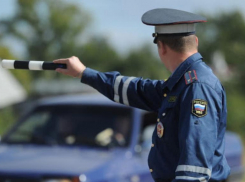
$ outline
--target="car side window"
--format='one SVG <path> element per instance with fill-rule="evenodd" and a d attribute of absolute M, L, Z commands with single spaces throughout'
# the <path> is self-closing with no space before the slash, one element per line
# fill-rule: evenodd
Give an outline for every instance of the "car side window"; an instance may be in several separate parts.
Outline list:
<path fill-rule="evenodd" d="M 9 138 L 9 141 L 18 142 L 20 141 L 26 143 L 24 142 L 29 142 L 31 141 L 33 137 L 33 133 L 41 132 L 39 131 L 43 129 L 41 128 L 46 125 L 46 124 L 49 120 L 51 116 L 49 112 L 45 112 L 45 111 L 43 112 L 37 112 L 32 115 L 30 115 L 25 122 L 23 122 Z"/>

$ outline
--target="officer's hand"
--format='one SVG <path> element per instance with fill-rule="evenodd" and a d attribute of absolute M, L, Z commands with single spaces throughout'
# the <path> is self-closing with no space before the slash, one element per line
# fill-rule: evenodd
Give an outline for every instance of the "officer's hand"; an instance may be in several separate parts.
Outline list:
<path fill-rule="evenodd" d="M 60 68 L 56 69 L 56 72 L 62 73 L 62 74 L 74 77 L 81 78 L 83 73 L 86 68 L 77 57 L 73 56 L 69 58 L 67 58 L 54 60 L 53 63 L 60 63 L 65 64 L 67 65 L 67 69 L 62 69 Z"/>

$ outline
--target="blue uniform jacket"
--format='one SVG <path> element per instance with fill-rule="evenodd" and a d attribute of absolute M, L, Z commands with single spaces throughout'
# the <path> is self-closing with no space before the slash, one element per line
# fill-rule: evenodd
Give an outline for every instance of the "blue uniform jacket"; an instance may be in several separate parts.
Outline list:
<path fill-rule="evenodd" d="M 122 76 L 117 72 L 112 72 L 102 73 L 88 68 L 84 71 L 83 76 L 81 81 L 93 87 L 110 99 L 116 102 L 150 111 L 154 111 L 158 113 L 158 117 L 152 139 L 152 146 L 148 160 L 150 171 L 155 180 L 173 179 L 173 182 L 185 182 L 189 181 L 194 182 L 220 181 L 228 177 L 230 170 L 224 155 L 224 137 L 226 126 L 226 117 L 227 113 L 225 92 L 220 82 L 207 65 L 202 60 L 202 56 L 198 53 L 191 56 L 181 64 L 167 81 L 145 79 L 133 77 Z"/>

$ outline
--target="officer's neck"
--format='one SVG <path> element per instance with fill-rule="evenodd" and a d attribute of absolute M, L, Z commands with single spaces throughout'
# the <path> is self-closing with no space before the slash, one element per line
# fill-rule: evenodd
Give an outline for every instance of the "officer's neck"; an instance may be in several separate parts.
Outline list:
<path fill-rule="evenodd" d="M 183 62 L 189 57 L 194 54 L 197 53 L 197 50 L 195 50 L 191 51 L 182 53 L 179 53 L 174 51 L 168 52 L 168 55 L 166 55 L 166 59 L 164 60 L 163 61 L 167 69 L 172 73 L 177 69 L 179 65 Z"/>

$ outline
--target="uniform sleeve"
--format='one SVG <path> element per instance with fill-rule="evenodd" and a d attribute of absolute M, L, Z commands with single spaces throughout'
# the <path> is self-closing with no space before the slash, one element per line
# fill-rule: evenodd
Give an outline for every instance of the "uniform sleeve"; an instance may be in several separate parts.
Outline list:
<path fill-rule="evenodd" d="M 217 136 L 217 128 L 219 120 L 219 114 L 221 110 L 222 105 L 220 96 L 214 89 L 209 86 L 205 84 L 199 83 L 193 83 L 192 85 L 188 86 L 182 95 L 180 106 L 179 129 L 179 146 L 180 158 L 175 173 L 175 180 L 172 182 L 208 182 L 212 174 L 212 166 L 213 156 L 215 151 Z"/>
<path fill-rule="evenodd" d="M 81 82 L 87 84 L 91 86 L 110 99 L 116 102 L 130 106 L 150 111 L 157 111 L 161 105 L 162 99 L 162 87 L 165 81 L 151 80 L 139 78 L 123 76 L 118 72 L 108 72 L 104 73 L 88 68 L 84 72 L 82 77 Z"/>

